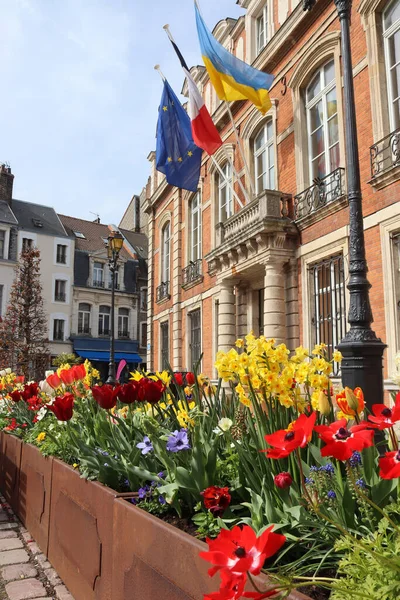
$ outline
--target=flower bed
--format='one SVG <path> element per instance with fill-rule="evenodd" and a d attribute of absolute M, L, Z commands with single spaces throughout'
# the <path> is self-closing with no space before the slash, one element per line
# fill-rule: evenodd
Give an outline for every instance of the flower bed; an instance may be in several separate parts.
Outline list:
<path fill-rule="evenodd" d="M 25 384 L 6 372 L 0 382 L 3 398 L 2 418 L 5 429 L 38 446 L 43 454 L 56 456 L 74 467 L 52 460 L 52 497 L 49 519 L 48 551 L 65 582 L 81 571 L 71 590 L 85 586 L 85 598 L 107 598 L 106 571 L 99 568 L 99 556 L 107 555 L 107 548 L 116 535 L 117 509 L 132 516 L 126 528 L 143 540 L 145 527 L 160 527 L 159 539 L 172 528 L 136 509 L 133 504 L 158 517 L 168 519 L 174 514 L 195 529 L 199 538 L 207 538 L 208 551 L 178 565 L 182 580 L 177 597 L 202 597 L 208 600 L 233 600 L 243 598 L 285 597 L 294 588 L 324 587 L 325 592 L 309 592 L 314 597 L 328 597 L 330 588 L 334 599 L 359 597 L 367 583 L 362 564 L 389 560 L 371 547 L 396 548 L 399 540 L 398 478 L 400 474 L 400 454 L 394 426 L 400 419 L 400 395 L 393 406 L 375 405 L 369 415 L 360 389 L 334 392 L 329 381 L 333 362 L 326 359 L 324 344 L 315 347 L 311 353 L 299 346 L 291 356 L 285 345 L 275 346 L 273 340 L 248 336 L 227 353 L 218 355 L 216 365 L 224 385 L 214 388 L 204 375 L 159 373 L 149 374 L 133 373 L 131 382 L 122 386 L 96 385 L 91 365 L 65 366 L 42 382 Z M 126 572 L 138 574 L 139 565 L 143 564 L 144 581 L 158 573 L 167 588 L 172 569 L 152 562 L 158 551 L 146 555 L 135 545 L 124 564 Z M 400 591 L 399 574 L 389 559 L 390 569 L 373 579 L 380 596 L 389 576 L 391 589 Z M 8 494 L 18 506 L 18 486 L 10 484 L 10 473 L 20 478 L 19 470 L 3 457 L 2 471 L 8 472 Z M 74 557 L 71 550 L 81 529 L 89 532 L 86 546 Z M 207 560 L 213 579 L 200 578 L 202 589 L 184 587 L 195 584 L 194 572 L 205 573 Z M 187 556 L 201 543 L 173 529 L 179 547 L 181 536 L 188 540 Z M 388 433 L 380 458 L 375 443 L 375 430 Z M 23 455 L 17 443 L 2 443 L 9 448 L 16 466 Z M 77 527 L 75 532 L 54 515 L 69 512 Z M 356 570 L 345 570 L 349 560 L 358 550 L 361 561 Z M 130 574 L 112 585 L 126 591 Z M 270 577 L 258 586 L 257 578 L 265 567 Z M 114 490 L 85 481 L 81 478 L 95 479 Z M 126 495 L 129 500 L 115 500 L 116 493 Z M 42 533 L 46 530 L 46 516 L 42 517 Z M 340 354 L 335 352 L 333 360 L 340 361 Z"/>

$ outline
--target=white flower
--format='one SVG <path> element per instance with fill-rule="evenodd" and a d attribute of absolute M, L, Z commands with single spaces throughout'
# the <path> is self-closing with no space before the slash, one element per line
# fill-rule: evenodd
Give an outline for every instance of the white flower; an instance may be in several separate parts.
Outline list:
<path fill-rule="evenodd" d="M 45 371 L 45 378 L 49 377 L 49 376 L 54 374 L 54 371 L 52 370 L 49 370 Z"/>
<path fill-rule="evenodd" d="M 55 395 L 55 390 L 48 384 L 46 380 L 39 382 L 39 386 L 40 390 L 48 395 L 53 396 Z"/>
<path fill-rule="evenodd" d="M 11 368 L 6 368 L 5 371 L 6 374 L 11 374 L 12 370 L 11 372 Z"/>
<path fill-rule="evenodd" d="M 223 433 L 229 431 L 233 424 L 232 420 L 228 418 L 222 418 L 218 423 L 218 427 L 217 427 L 213 430 L 214 432 L 215 433 L 219 435 L 223 435 Z"/>
<path fill-rule="evenodd" d="M 46 407 L 41 407 L 37 413 L 36 417 L 37 421 L 39 421 L 43 419 L 47 412 L 47 411 Z"/>

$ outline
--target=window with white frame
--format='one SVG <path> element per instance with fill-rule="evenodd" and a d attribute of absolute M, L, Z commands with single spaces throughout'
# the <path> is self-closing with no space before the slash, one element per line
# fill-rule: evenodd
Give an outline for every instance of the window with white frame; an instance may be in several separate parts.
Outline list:
<path fill-rule="evenodd" d="M 64 341 L 64 335 L 65 321 L 62 319 L 54 319 L 53 324 L 53 340 L 60 341 Z"/>
<path fill-rule="evenodd" d="M 383 31 L 385 54 L 385 61 L 387 78 L 390 125 L 392 131 L 400 127 L 400 0 L 396 0 L 391 2 L 383 14 Z"/>
<path fill-rule="evenodd" d="M 334 60 L 332 60 L 320 68 L 308 86 L 306 92 L 306 102 L 309 160 L 309 170 L 310 182 L 323 178 L 338 168 L 340 163 L 339 134 L 339 129 L 337 105 L 337 96 Z"/>
<path fill-rule="evenodd" d="M 395 317 L 397 338 L 396 341 L 396 346 L 395 350 L 396 352 L 400 351 L 400 231 L 395 232 L 397 233 L 393 233 L 391 237 L 392 241 L 393 269 L 394 284 L 395 302 L 395 307 L 396 313 Z"/>
<path fill-rule="evenodd" d="M 118 315 L 118 337 L 121 338 L 128 338 L 129 336 L 129 309 L 127 308 L 119 308 Z"/>
<path fill-rule="evenodd" d="M 67 245 L 61 244 L 57 244 L 56 261 L 59 264 L 66 264 L 67 260 Z"/>
<path fill-rule="evenodd" d="M 147 299 L 148 289 L 143 287 L 143 288 L 140 289 L 140 311 L 145 312 L 147 311 Z"/>
<path fill-rule="evenodd" d="M 104 305 L 100 305 L 99 310 L 98 335 L 109 335 L 110 331 L 110 314 L 111 310 L 109 306 Z"/>
<path fill-rule="evenodd" d="M 2 259 L 6 258 L 5 253 L 5 233 L 7 233 L 3 230 L 0 230 L 0 259 Z"/>
<path fill-rule="evenodd" d="M 87 303 L 80 303 L 78 307 L 78 334 L 85 334 L 87 335 L 91 333 L 91 305 Z"/>
<path fill-rule="evenodd" d="M 55 294 L 54 298 L 56 302 L 66 302 L 66 281 L 64 280 L 56 279 L 55 282 Z"/>
<path fill-rule="evenodd" d="M 33 239 L 29 238 L 23 238 L 22 241 L 22 251 L 24 252 L 33 248 Z"/>
<path fill-rule="evenodd" d="M 201 209 L 200 194 L 199 192 L 191 199 L 189 211 L 189 257 L 190 261 L 194 262 L 202 258 L 202 218 Z"/>
<path fill-rule="evenodd" d="M 170 238 L 171 234 L 170 229 L 170 221 L 164 227 L 162 231 L 162 264 L 161 275 L 163 283 L 168 283 L 170 280 Z"/>
<path fill-rule="evenodd" d="M 190 326 L 190 361 L 189 368 L 192 369 L 197 365 L 200 360 L 201 354 L 201 319 L 200 309 L 193 310 L 189 314 Z"/>
<path fill-rule="evenodd" d="M 147 346 L 147 323 L 141 323 L 140 332 L 140 346 L 144 348 Z"/>
<path fill-rule="evenodd" d="M 226 163 L 221 169 L 224 175 L 223 177 L 221 173 L 218 174 L 218 196 L 219 218 L 220 223 L 224 222 L 233 215 L 232 177 L 232 171 L 230 163 Z"/>
<path fill-rule="evenodd" d="M 160 324 L 161 350 L 161 369 L 169 369 L 169 325 L 168 321 L 167 321 Z"/>
<path fill-rule="evenodd" d="M 256 189 L 258 195 L 265 189 L 275 189 L 274 141 L 273 136 L 273 124 L 271 119 L 269 119 L 257 134 L 254 139 L 254 157 L 255 171 Z"/>
<path fill-rule="evenodd" d="M 268 8 L 266 4 L 263 8 L 261 13 L 256 20 L 256 50 L 257 56 L 261 52 L 266 45 L 268 41 L 269 36 L 268 29 Z"/>
<path fill-rule="evenodd" d="M 93 267 L 93 286 L 95 287 L 99 287 L 103 288 L 104 286 L 104 264 L 100 262 L 94 262 Z"/>
<path fill-rule="evenodd" d="M 313 344 L 325 343 L 327 347 L 327 354 L 330 359 L 333 351 L 345 335 L 347 326 L 346 317 L 345 282 L 344 259 L 342 254 L 337 254 L 313 264 L 309 267 L 309 271 L 311 295 L 311 327 Z M 334 369 L 334 375 L 339 373 L 339 365 L 335 364 Z"/>

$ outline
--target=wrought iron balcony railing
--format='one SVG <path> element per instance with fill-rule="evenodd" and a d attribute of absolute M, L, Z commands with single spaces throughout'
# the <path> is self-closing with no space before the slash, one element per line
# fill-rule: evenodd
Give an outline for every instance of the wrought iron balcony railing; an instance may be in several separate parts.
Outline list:
<path fill-rule="evenodd" d="M 159 302 L 165 299 L 169 299 L 170 298 L 169 287 L 169 282 L 163 282 L 157 287 L 156 294 L 156 301 Z"/>
<path fill-rule="evenodd" d="M 125 330 L 119 330 L 118 333 L 118 338 L 123 339 L 128 339 L 129 337 L 129 331 Z"/>
<path fill-rule="evenodd" d="M 99 328 L 99 336 L 109 336 L 110 334 L 110 330 L 106 328 Z"/>
<path fill-rule="evenodd" d="M 195 261 L 191 261 L 187 267 L 182 270 L 182 285 L 185 286 L 195 281 L 202 279 L 202 258 Z"/>
<path fill-rule="evenodd" d="M 115 285 L 115 290 L 119 290 L 120 288 L 120 284 L 116 282 Z M 111 289 L 112 287 L 112 282 L 109 282 L 108 284 L 108 288 Z"/>
<path fill-rule="evenodd" d="M 396 166 L 400 165 L 400 128 L 392 132 L 387 136 L 370 147 L 371 176 L 374 178 L 392 168 Z"/>
<path fill-rule="evenodd" d="M 295 196 L 295 220 L 305 217 L 317 211 L 321 208 L 344 196 L 345 196 L 345 169 L 340 167 L 323 178 L 314 179 L 314 184 L 299 194 Z"/>
<path fill-rule="evenodd" d="M 93 287 L 102 288 L 106 287 L 105 286 L 105 282 L 100 280 L 93 280 L 93 284 L 92 282 Z"/>
<path fill-rule="evenodd" d="M 61 302 L 65 302 L 66 300 L 66 293 L 58 293 L 56 294 L 55 295 L 55 301 Z"/>
<path fill-rule="evenodd" d="M 78 334 L 83 335 L 91 335 L 91 328 L 87 326 L 78 326 Z"/>

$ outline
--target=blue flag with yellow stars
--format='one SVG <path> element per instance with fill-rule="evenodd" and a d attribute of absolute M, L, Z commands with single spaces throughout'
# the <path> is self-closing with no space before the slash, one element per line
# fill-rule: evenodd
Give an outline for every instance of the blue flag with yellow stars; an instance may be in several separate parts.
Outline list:
<path fill-rule="evenodd" d="M 159 112 L 157 131 L 156 160 L 156 169 L 165 174 L 168 183 L 179 188 L 195 192 L 197 191 L 201 165 L 202 151 L 193 141 L 190 119 L 168 82 L 165 79 Z"/>

